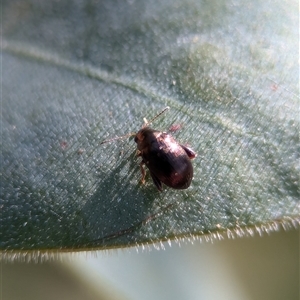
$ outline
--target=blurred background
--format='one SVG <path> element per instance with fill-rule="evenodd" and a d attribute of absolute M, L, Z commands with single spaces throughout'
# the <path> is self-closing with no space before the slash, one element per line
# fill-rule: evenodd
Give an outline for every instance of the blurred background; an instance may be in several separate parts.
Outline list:
<path fill-rule="evenodd" d="M 1 300 L 32 300 L 41 299 L 45 300 L 56 299 L 73 300 L 116 299 L 180 299 L 197 300 L 201 299 L 244 300 L 266 300 L 299 299 L 299 231 L 295 230 L 285 231 L 281 230 L 267 235 L 244 238 L 238 238 L 233 240 L 227 239 L 210 243 L 195 241 L 194 244 L 184 242 L 179 245 L 173 242 L 171 247 L 164 243 L 165 250 L 156 250 L 153 246 L 145 250 L 138 248 L 85 253 L 63 254 L 57 260 L 41 263 L 1 263 Z"/>

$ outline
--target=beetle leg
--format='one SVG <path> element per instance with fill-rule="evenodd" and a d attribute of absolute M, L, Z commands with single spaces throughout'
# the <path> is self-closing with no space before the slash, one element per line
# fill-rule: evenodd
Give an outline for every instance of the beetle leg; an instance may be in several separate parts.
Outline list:
<path fill-rule="evenodd" d="M 162 184 L 160 180 L 151 172 L 150 173 L 150 174 L 155 185 L 158 189 L 160 191 L 162 191 Z"/>
<path fill-rule="evenodd" d="M 180 145 L 184 150 L 190 159 L 192 159 L 196 157 L 197 155 L 192 149 L 183 145 Z"/>
<path fill-rule="evenodd" d="M 145 178 L 146 174 L 145 170 L 143 166 L 143 165 L 146 163 L 142 160 L 140 164 L 141 173 L 142 175 L 142 179 L 141 180 L 142 184 L 145 184 Z"/>

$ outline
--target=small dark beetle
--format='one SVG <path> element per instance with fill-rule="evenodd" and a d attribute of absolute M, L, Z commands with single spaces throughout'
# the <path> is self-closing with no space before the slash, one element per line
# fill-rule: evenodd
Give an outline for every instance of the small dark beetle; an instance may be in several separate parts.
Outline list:
<path fill-rule="evenodd" d="M 149 122 L 145 119 L 141 130 L 136 133 L 104 141 L 101 144 L 114 140 L 134 135 L 134 139 L 137 144 L 138 154 L 136 155 L 141 156 L 142 160 L 140 164 L 142 176 L 142 183 L 145 183 L 145 174 L 144 164 L 148 167 L 149 171 L 154 183 L 159 190 L 162 191 L 162 183 L 174 189 L 185 189 L 190 186 L 193 176 L 193 167 L 190 160 L 196 157 L 196 153 L 191 149 L 178 143 L 170 134 L 152 129 L 149 126 L 156 118 L 169 109 L 169 107 L 167 107 Z"/>

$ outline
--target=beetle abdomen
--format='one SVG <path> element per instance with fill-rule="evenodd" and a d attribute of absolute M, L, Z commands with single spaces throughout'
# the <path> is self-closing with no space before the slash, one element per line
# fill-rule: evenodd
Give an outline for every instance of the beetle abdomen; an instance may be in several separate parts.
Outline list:
<path fill-rule="evenodd" d="M 172 145 L 172 148 L 167 144 L 156 147 L 152 144 L 152 149 L 143 155 L 142 154 L 143 160 L 148 168 L 151 172 L 156 177 L 164 184 L 175 189 L 185 189 L 189 187 L 193 176 L 193 168 L 190 159 L 184 150 L 180 145 L 176 143 L 176 145 Z"/>

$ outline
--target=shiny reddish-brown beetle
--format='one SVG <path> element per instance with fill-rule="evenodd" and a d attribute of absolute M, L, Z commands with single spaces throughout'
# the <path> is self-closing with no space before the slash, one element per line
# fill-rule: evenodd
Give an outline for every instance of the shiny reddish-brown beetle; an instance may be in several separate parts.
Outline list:
<path fill-rule="evenodd" d="M 142 176 L 142 183 L 145 183 L 145 174 L 144 164 L 148 167 L 149 171 L 154 183 L 159 190 L 162 191 L 162 183 L 174 189 L 185 189 L 190 186 L 193 175 L 193 167 L 190 160 L 196 157 L 196 153 L 191 149 L 178 143 L 170 134 L 152 129 L 149 126 L 152 122 L 170 108 L 167 107 L 157 115 L 149 122 L 144 118 L 144 124 L 140 130 L 136 133 L 132 133 L 124 136 L 111 139 L 102 142 L 101 144 L 134 135 L 134 139 L 137 144 L 137 155 L 141 156 L 142 160 L 140 164 Z"/>

